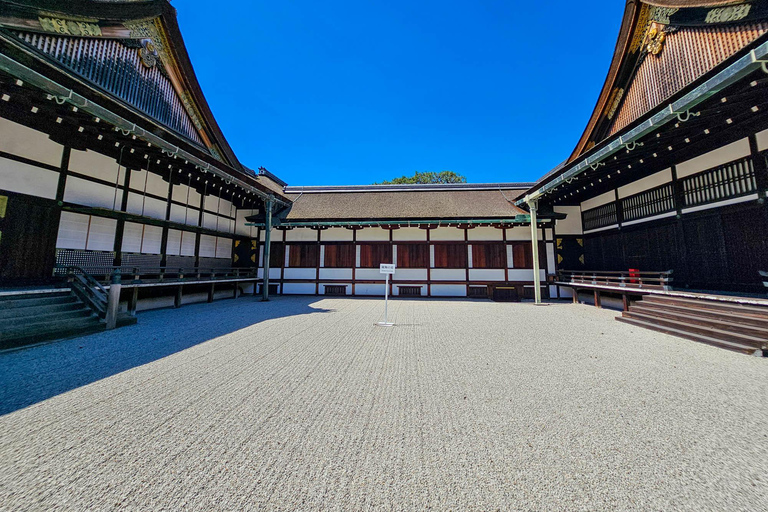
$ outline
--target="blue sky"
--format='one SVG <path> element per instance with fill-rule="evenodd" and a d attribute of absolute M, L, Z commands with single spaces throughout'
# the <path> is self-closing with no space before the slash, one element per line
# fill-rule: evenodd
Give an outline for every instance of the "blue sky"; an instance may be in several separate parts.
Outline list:
<path fill-rule="evenodd" d="M 232 0 L 217 3 L 213 12 L 207 0 L 174 1 L 179 13 L 179 22 L 201 86 L 224 133 L 240 160 L 250 168 L 265 167 L 292 185 L 366 184 L 419 171 L 451 170 L 467 176 L 469 182 L 530 181 L 540 177 L 570 154 L 585 126 L 605 78 L 620 25 L 624 1 L 597 0 L 587 9 L 579 3 L 556 0 L 529 2 L 452 0 L 386 1 L 257 1 Z"/>

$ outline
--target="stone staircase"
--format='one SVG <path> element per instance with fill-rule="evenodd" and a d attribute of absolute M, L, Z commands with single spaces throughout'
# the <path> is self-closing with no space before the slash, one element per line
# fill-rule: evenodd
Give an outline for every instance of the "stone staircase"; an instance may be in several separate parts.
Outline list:
<path fill-rule="evenodd" d="M 77 335 L 82 335 L 105 330 L 105 322 L 69 289 L 58 291 L 26 291 L 0 295 L 0 349 L 13 348 L 45 341 Z"/>
<path fill-rule="evenodd" d="M 660 295 L 646 295 L 643 300 L 633 305 L 617 319 L 623 322 L 742 353 L 760 356 L 768 356 L 768 306 L 746 305 L 734 302 L 709 298 L 689 298 Z"/>

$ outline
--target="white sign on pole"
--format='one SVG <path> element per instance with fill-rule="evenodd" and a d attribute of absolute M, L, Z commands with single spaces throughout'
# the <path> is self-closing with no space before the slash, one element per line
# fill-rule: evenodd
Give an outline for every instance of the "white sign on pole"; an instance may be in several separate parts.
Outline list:
<path fill-rule="evenodd" d="M 394 275 L 396 267 L 395 264 L 380 264 L 380 273 L 386 275 L 385 288 L 385 313 L 383 322 L 378 322 L 377 325 L 390 327 L 394 325 L 393 323 L 389 323 L 387 318 L 388 314 L 388 301 L 389 283 L 390 275 Z"/>

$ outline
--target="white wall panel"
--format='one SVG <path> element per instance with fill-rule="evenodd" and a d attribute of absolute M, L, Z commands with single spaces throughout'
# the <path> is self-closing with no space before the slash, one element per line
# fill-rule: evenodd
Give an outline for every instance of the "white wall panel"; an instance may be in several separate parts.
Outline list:
<path fill-rule="evenodd" d="M 85 250 L 89 223 L 89 216 L 70 212 L 62 212 L 59 227 L 56 247 L 64 249 L 78 249 Z"/>
<path fill-rule="evenodd" d="M 427 237 L 427 230 L 416 227 L 405 227 L 393 230 L 393 241 L 426 241 Z"/>
<path fill-rule="evenodd" d="M 147 254 L 161 254 L 162 234 L 162 227 L 149 225 L 144 225 L 144 233 L 141 253 Z"/>
<path fill-rule="evenodd" d="M 507 229 L 506 237 L 508 241 L 522 241 L 531 240 L 531 233 L 530 226 L 521 226 Z"/>
<path fill-rule="evenodd" d="M 355 289 L 355 295 L 363 295 L 384 296 L 385 292 L 385 284 L 356 284 Z"/>
<path fill-rule="evenodd" d="M 503 238 L 503 234 L 502 230 L 491 227 L 482 226 L 467 230 L 468 240 L 489 241 L 501 241 Z"/>
<path fill-rule="evenodd" d="M 505 271 L 501 269 L 470 269 L 469 276 L 471 281 L 505 281 Z"/>
<path fill-rule="evenodd" d="M 216 237 L 209 235 L 201 235 L 200 244 L 200 251 L 199 253 L 200 257 L 215 257 L 216 243 Z"/>
<path fill-rule="evenodd" d="M 303 294 L 314 295 L 316 290 L 315 284 L 311 283 L 284 283 L 282 293 L 287 294 Z"/>
<path fill-rule="evenodd" d="M 64 195 L 64 201 L 82 205 L 106 208 L 110 209 L 114 208 L 119 209 L 122 199 L 122 192 L 120 189 L 115 194 L 115 188 L 91 182 L 71 176 L 68 176 L 66 184 L 66 189 Z"/>
<path fill-rule="evenodd" d="M 0 150 L 54 166 L 60 166 L 63 146 L 50 140 L 46 134 L 0 117 Z"/>
<path fill-rule="evenodd" d="M 168 239 L 166 253 L 168 255 L 180 255 L 181 247 L 181 242 L 182 232 L 178 230 L 169 229 L 168 234 Z"/>
<path fill-rule="evenodd" d="M 397 268 L 394 277 L 395 280 L 427 280 L 427 269 Z"/>
<path fill-rule="evenodd" d="M 218 229 L 218 216 L 204 211 L 203 216 L 203 227 L 210 229 Z"/>
<path fill-rule="evenodd" d="M 113 183 L 118 183 L 123 184 L 126 170 L 125 167 L 120 167 L 120 172 L 118 177 L 118 165 L 115 159 L 91 150 L 84 151 L 72 150 L 70 155 L 69 166 L 69 170 L 104 180 Z M 131 179 L 134 180 L 134 174 L 132 173 Z"/>
<path fill-rule="evenodd" d="M 142 249 L 142 243 L 144 226 L 138 223 L 126 222 L 124 227 L 124 231 L 122 245 L 122 252 L 133 253 L 140 253 Z"/>
<path fill-rule="evenodd" d="M 221 237 L 217 237 L 216 256 L 218 258 L 222 258 L 231 259 L 232 255 L 232 239 Z"/>
<path fill-rule="evenodd" d="M 284 279 L 316 279 L 316 268 L 284 268 Z"/>
<path fill-rule="evenodd" d="M 464 285 L 439 285 L 433 284 L 431 287 L 431 296 L 458 297 L 463 297 L 467 295 L 466 286 Z"/>
<path fill-rule="evenodd" d="M 463 269 L 432 269 L 430 277 L 432 281 L 466 281 L 466 271 Z"/>
<path fill-rule="evenodd" d="M 319 273 L 320 279 L 352 279 L 352 269 L 342 268 L 321 268 Z"/>
<path fill-rule="evenodd" d="M 317 231 L 309 228 L 297 228 L 286 231 L 286 241 L 295 242 L 313 242 L 317 241 Z"/>
<path fill-rule="evenodd" d="M 664 170 L 641 179 L 619 188 L 618 191 L 619 198 L 624 198 L 656 187 L 668 183 L 672 181 L 671 167 Z"/>
<path fill-rule="evenodd" d="M 587 210 L 615 201 L 615 194 L 614 190 L 612 190 L 597 196 L 589 199 L 582 202 L 581 205 L 582 210 Z"/>
<path fill-rule="evenodd" d="M 170 221 L 183 224 L 188 222 L 190 219 L 190 217 L 193 217 L 196 224 L 198 216 L 198 212 L 192 210 L 188 210 L 187 208 L 175 204 L 171 204 L 170 217 Z"/>
<path fill-rule="evenodd" d="M 352 241 L 354 232 L 353 230 L 344 228 L 329 228 L 329 229 L 321 231 L 321 241 Z"/>
<path fill-rule="evenodd" d="M 367 227 L 369 228 L 364 228 L 357 231 L 357 241 L 388 241 L 390 230 L 377 227 Z"/>
<path fill-rule="evenodd" d="M 235 229 L 235 233 L 239 235 L 248 236 L 252 238 L 256 236 L 258 228 L 251 226 L 246 226 L 246 217 L 250 216 L 255 214 L 257 210 L 253 209 L 237 209 L 236 214 Z"/>
<path fill-rule="evenodd" d="M 204 209 L 210 212 L 217 213 L 219 208 L 220 200 L 218 196 L 218 191 L 214 190 L 215 194 L 208 194 L 205 198 L 204 205 Z"/>
<path fill-rule="evenodd" d="M 270 268 L 270 270 L 269 275 L 272 280 L 280 279 L 281 275 L 281 269 L 279 268 Z M 263 271 L 263 267 L 259 268 L 257 277 L 259 278 L 263 278 L 264 273 Z"/>
<path fill-rule="evenodd" d="M 40 197 L 51 199 L 55 199 L 58 182 L 59 173 L 57 172 L 3 158 L 0 158 L 0 189 Z"/>
<path fill-rule="evenodd" d="M 723 164 L 750 155 L 749 140 L 745 138 L 702 155 L 684 162 L 677 164 L 676 168 L 678 178 L 685 177 Z"/>
<path fill-rule="evenodd" d="M 356 271 L 356 280 L 381 280 L 385 279 L 385 275 L 381 274 L 378 268 L 374 269 L 364 268 L 357 268 Z"/>
<path fill-rule="evenodd" d="M 180 255 L 185 256 L 195 256 L 196 233 L 184 231 L 182 235 L 181 251 Z"/>
<path fill-rule="evenodd" d="M 111 251 L 114 249 L 114 242 L 117 220 L 113 219 L 92 216 L 91 219 L 86 249 L 88 250 Z"/>
<path fill-rule="evenodd" d="M 555 206 L 553 210 L 557 213 L 564 213 L 568 216 L 565 219 L 556 221 L 556 231 L 557 235 L 582 235 L 581 212 L 579 206 Z M 530 234 L 527 239 L 530 240 Z"/>
<path fill-rule="evenodd" d="M 757 133 L 756 136 L 758 150 L 761 151 L 768 149 L 768 129 Z"/>
<path fill-rule="evenodd" d="M 464 229 L 460 229 L 451 227 L 440 227 L 430 230 L 430 241 L 464 241 Z"/>
<path fill-rule="evenodd" d="M 271 240 L 273 243 L 282 241 L 283 231 L 273 228 L 271 231 Z M 260 233 L 260 241 L 263 242 L 265 241 L 266 230 L 261 228 Z"/>

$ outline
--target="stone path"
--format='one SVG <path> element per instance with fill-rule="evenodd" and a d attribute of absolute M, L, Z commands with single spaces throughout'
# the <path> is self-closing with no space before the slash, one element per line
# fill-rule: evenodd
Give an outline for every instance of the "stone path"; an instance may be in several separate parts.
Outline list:
<path fill-rule="evenodd" d="M 454 300 L 394 300 L 390 309 L 395 328 L 374 327 L 383 312 L 381 300 L 280 297 L 267 304 L 249 298 L 143 313 L 137 326 L 0 355 L 0 507 L 4 510 L 82 510 L 86 509 L 189 510 L 472 510 L 766 510 L 768 487 L 768 362 L 614 322 L 614 313 L 582 305 L 560 304 L 545 306 Z"/>

